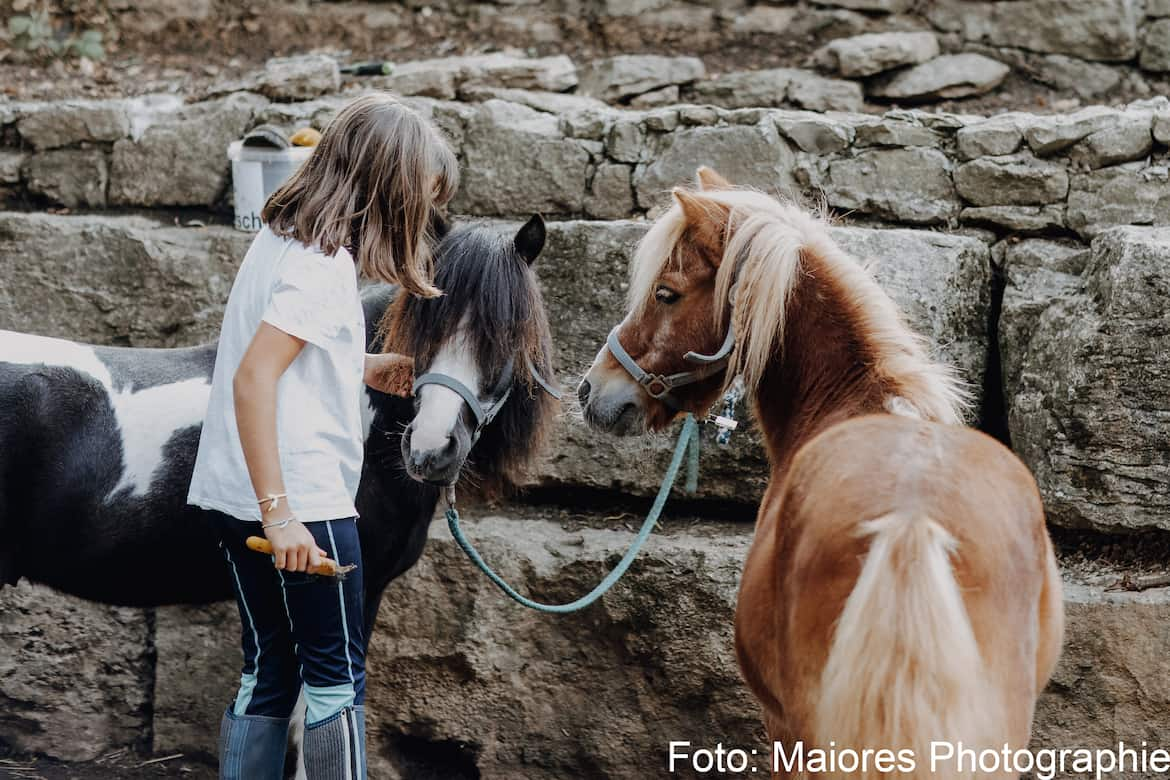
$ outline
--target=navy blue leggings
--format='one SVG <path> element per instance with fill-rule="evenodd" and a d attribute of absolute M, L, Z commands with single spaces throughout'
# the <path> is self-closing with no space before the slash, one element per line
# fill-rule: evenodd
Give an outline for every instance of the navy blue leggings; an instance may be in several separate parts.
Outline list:
<path fill-rule="evenodd" d="M 262 534 L 259 524 L 212 511 L 240 609 L 244 663 L 240 687 L 233 708 L 234 714 L 289 718 L 303 683 L 307 707 L 306 725 L 322 721 L 350 706 L 364 704 L 365 672 L 361 553 L 355 518 L 305 523 L 320 548 L 338 563 L 359 565 L 341 581 L 275 569 L 272 557 L 249 550 L 244 544 L 247 536 Z"/>

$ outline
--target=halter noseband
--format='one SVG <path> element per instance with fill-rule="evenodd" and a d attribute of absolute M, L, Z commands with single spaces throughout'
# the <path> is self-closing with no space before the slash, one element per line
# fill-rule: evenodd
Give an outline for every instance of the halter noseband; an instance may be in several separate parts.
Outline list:
<path fill-rule="evenodd" d="M 677 411 L 681 406 L 672 391 L 680 387 L 701 381 L 717 374 L 726 368 L 735 345 L 734 330 L 730 328 L 722 345 L 716 353 L 709 355 L 689 351 L 684 354 L 684 359 L 702 367 L 668 375 L 650 373 L 641 368 L 621 345 L 617 334 L 620 326 L 616 326 L 608 335 L 606 345 L 620 364 L 643 389 L 651 397 L 664 403 Z"/>
<path fill-rule="evenodd" d="M 490 400 L 486 404 L 481 402 L 475 392 L 457 379 L 449 375 L 437 372 L 428 372 L 416 378 L 411 391 L 416 394 L 423 385 L 440 385 L 453 391 L 461 397 L 476 419 L 476 427 L 470 439 L 473 445 L 479 438 L 483 430 L 492 422 L 511 395 L 514 375 L 514 360 L 510 359 L 490 395 Z M 524 356 L 525 364 L 531 376 L 542 390 L 556 400 L 560 400 L 562 394 L 551 383 L 539 374 L 530 358 Z"/>

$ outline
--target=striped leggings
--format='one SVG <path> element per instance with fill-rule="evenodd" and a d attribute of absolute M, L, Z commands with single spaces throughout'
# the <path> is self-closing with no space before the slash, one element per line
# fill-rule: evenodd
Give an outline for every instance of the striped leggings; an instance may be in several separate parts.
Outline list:
<path fill-rule="evenodd" d="M 340 582 L 296 572 L 284 572 L 274 568 L 271 557 L 246 549 L 245 538 L 261 533 L 259 525 L 212 511 L 240 609 L 244 663 L 240 687 L 231 710 L 237 716 L 290 717 L 303 685 L 306 702 L 305 726 L 309 728 L 363 705 L 365 690 L 365 651 L 361 553 L 355 518 L 305 523 L 318 544 L 335 562 L 360 565 Z"/>

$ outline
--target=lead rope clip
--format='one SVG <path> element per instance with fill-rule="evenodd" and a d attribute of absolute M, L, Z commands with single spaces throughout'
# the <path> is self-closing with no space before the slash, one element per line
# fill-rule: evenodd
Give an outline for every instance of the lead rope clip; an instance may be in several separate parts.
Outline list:
<path fill-rule="evenodd" d="M 723 397 L 723 404 L 720 414 L 710 413 L 705 421 L 712 424 L 718 429 L 716 436 L 716 443 L 724 447 L 729 444 L 732 433 L 738 429 L 739 423 L 736 419 L 736 408 L 744 393 L 744 388 L 741 376 L 737 376 Z"/>

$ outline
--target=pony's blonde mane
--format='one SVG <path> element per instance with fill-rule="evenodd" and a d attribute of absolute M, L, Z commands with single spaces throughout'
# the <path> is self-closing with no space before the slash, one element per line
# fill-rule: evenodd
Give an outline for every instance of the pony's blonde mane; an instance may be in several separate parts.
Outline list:
<path fill-rule="evenodd" d="M 691 192 L 692 202 L 704 204 L 713 220 L 726 220 L 723 257 L 716 275 L 715 324 L 718 328 L 725 319 L 731 285 L 737 283 L 731 321 L 738 337 L 727 373 L 728 383 L 741 374 L 748 392 L 755 393 L 768 365 L 783 345 L 789 299 L 804 271 L 805 258 L 815 256 L 818 269 L 831 275 L 847 296 L 843 306 L 851 313 L 866 347 L 874 357 L 872 370 L 887 389 L 889 410 L 947 423 L 961 423 L 971 394 L 952 368 L 931 359 L 925 341 L 910 329 L 901 311 L 864 267 L 844 252 L 831 238 L 825 218 L 755 190 L 736 187 Z M 683 209 L 677 201 L 654 224 L 637 247 L 631 271 L 630 308 L 638 311 L 652 299 L 656 281 L 669 262 L 682 262 L 677 249 L 688 223 Z"/>

